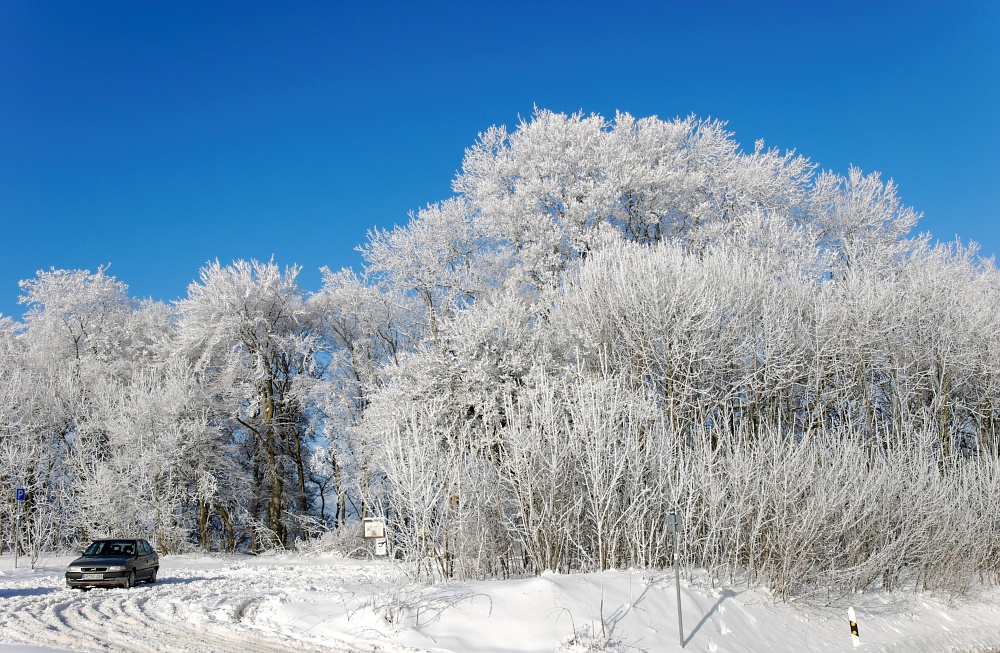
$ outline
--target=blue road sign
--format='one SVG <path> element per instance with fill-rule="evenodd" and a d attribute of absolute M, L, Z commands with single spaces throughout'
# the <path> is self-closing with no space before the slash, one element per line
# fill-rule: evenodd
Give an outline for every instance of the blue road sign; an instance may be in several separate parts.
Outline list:
<path fill-rule="evenodd" d="M 16 501 L 26 501 L 26 490 L 23 488 L 16 488 Z"/>

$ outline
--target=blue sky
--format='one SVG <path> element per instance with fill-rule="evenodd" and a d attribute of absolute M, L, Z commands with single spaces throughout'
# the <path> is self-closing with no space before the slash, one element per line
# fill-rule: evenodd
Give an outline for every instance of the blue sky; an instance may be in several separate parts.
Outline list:
<path fill-rule="evenodd" d="M 0 262 L 0 313 L 21 317 L 17 281 L 49 267 L 94 269 L 103 264 L 138 297 L 178 300 L 206 261 L 254 258 L 304 266 L 300 281 L 309 290 L 319 289 L 319 267 L 359 266 L 356 248 L 368 229 L 406 223 L 408 211 L 447 197 L 465 148 L 492 124 L 513 125 L 536 106 L 564 112 L 709 117 L 727 120 L 738 141 L 750 148 L 756 139 L 806 155 L 823 168 L 845 173 L 851 164 L 896 179 L 903 201 L 926 214 L 919 227 L 944 240 L 978 240 L 986 254 L 1000 254 L 1000 2 L 841 2 L 829 3 L 665 2 L 343 3 L 68 2 L 0 0 L 0 209 L 5 247 Z"/>

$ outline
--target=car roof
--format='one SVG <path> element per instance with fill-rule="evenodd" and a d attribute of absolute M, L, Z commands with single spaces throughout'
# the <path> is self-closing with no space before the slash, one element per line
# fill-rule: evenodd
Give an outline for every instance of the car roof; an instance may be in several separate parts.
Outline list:
<path fill-rule="evenodd" d="M 144 540 L 136 538 L 103 538 L 101 539 L 96 539 L 91 541 L 91 544 L 104 543 L 124 543 L 135 544 Z"/>

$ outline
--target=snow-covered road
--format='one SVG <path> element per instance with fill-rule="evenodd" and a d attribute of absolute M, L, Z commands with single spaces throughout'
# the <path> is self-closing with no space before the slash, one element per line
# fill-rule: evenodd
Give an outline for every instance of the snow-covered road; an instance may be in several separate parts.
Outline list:
<path fill-rule="evenodd" d="M 133 653 L 277 653 L 349 650 L 335 642 L 315 643 L 301 633 L 270 633 L 255 625 L 253 617 L 260 604 L 286 602 L 290 595 L 329 586 L 384 584 L 392 569 L 376 565 L 269 564 L 260 558 L 211 558 L 167 556 L 162 559 L 160 577 L 155 585 L 140 585 L 132 589 L 97 589 L 85 592 L 66 588 L 61 574 L 68 559 L 47 559 L 34 571 L 5 569 L 0 580 L 0 639 L 70 650 Z"/>
<path fill-rule="evenodd" d="M 426 586 L 408 581 L 400 566 L 387 561 L 358 561 L 335 556 L 286 554 L 270 556 L 163 556 L 159 582 L 130 589 L 97 589 L 87 592 L 65 589 L 62 573 L 70 557 L 41 560 L 36 570 L 12 568 L 10 557 L 0 558 L 0 653 L 340 653 L 584 653 L 602 650 L 619 652 L 750 653 L 854 652 L 845 611 L 856 607 L 864 652 L 915 653 L 1000 651 L 1000 591 L 990 588 L 974 598 L 957 600 L 904 591 L 789 603 L 776 602 L 766 591 L 713 586 L 705 579 L 682 583 L 685 648 L 678 643 L 676 592 L 672 573 L 623 570 L 598 574 L 546 575 L 502 581 L 467 581 Z"/>
<path fill-rule="evenodd" d="M 94 592 L 76 596 L 64 591 L 28 593 L 19 601 L 12 602 L 10 614 L 6 615 L 5 632 L 25 641 L 82 651 L 116 651 L 141 653 L 235 653 L 250 650 L 265 653 L 287 653 L 291 651 L 319 651 L 328 649 L 290 644 L 233 627 L 187 621 L 173 602 L 161 593 L 149 589 L 132 591 L 126 596 L 107 597 L 108 592 Z"/>

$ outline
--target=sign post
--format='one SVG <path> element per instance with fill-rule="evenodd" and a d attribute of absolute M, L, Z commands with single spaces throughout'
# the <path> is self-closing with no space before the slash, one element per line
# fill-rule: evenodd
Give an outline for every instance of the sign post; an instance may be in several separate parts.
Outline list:
<path fill-rule="evenodd" d="M 667 516 L 667 530 L 673 534 L 674 561 L 675 573 L 675 581 L 677 597 L 678 627 L 680 647 L 685 648 L 685 643 L 683 625 L 681 602 L 680 576 L 679 571 L 679 559 L 678 536 L 682 528 L 682 516 L 679 514 L 671 514 Z"/>
<path fill-rule="evenodd" d="M 15 493 L 15 497 L 17 505 L 15 513 L 14 548 L 14 569 L 17 569 L 20 538 L 20 519 L 22 508 L 26 499 L 26 490 L 23 488 L 16 488 Z"/>
<path fill-rule="evenodd" d="M 387 539 L 385 533 L 385 521 L 380 518 L 363 518 L 364 538 L 374 540 L 375 546 L 375 555 L 382 556 L 388 555 Z"/>

